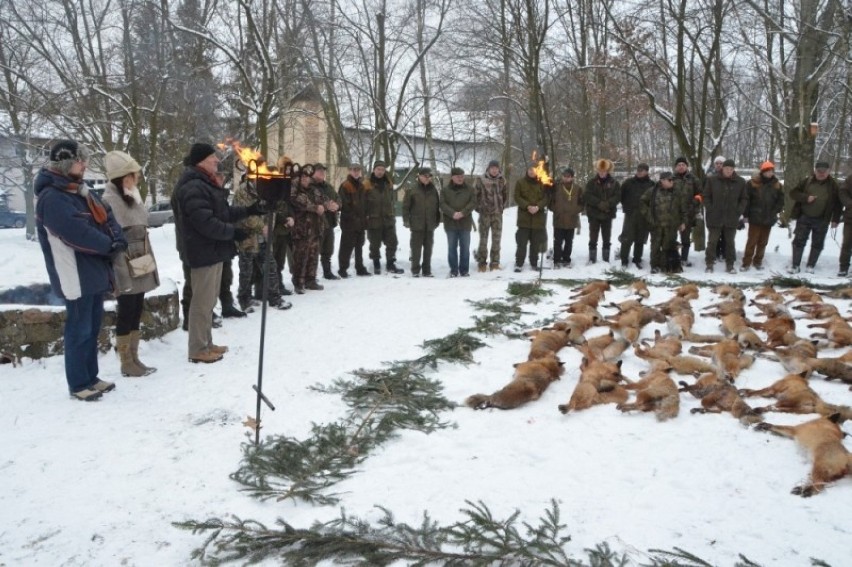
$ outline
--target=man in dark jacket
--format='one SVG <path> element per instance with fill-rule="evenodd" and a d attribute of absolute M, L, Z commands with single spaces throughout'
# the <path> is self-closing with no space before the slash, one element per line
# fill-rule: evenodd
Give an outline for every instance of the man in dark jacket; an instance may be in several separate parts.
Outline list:
<path fill-rule="evenodd" d="M 683 156 L 676 158 L 673 178 L 675 191 L 681 195 L 685 202 L 687 214 L 687 221 L 683 230 L 680 231 L 680 235 L 681 247 L 680 251 L 682 264 L 687 267 L 691 267 L 688 257 L 691 245 L 691 239 L 692 229 L 695 224 L 695 215 L 699 209 L 700 203 L 695 197 L 701 195 L 701 190 L 697 180 L 694 175 L 690 172 L 688 160 Z"/>
<path fill-rule="evenodd" d="M 747 182 L 748 203 L 744 221 L 748 223 L 748 232 L 741 270 L 746 272 L 752 264 L 756 270 L 762 270 L 764 254 L 772 227 L 776 222 L 784 204 L 784 194 L 780 183 L 775 174 L 774 164 L 770 161 L 765 161 L 760 167 L 760 172 Z"/>
<path fill-rule="evenodd" d="M 434 231 L 441 222 L 440 201 L 438 192 L 432 181 L 432 173 L 430 167 L 419 168 L 417 180 L 414 186 L 408 189 L 405 194 L 402 207 L 402 215 L 404 226 L 410 229 L 411 270 L 414 277 L 419 277 L 422 269 L 423 277 L 433 277 L 431 266 L 431 261 L 434 239 Z"/>
<path fill-rule="evenodd" d="M 620 255 L 622 269 L 627 267 L 630 256 L 631 246 L 633 249 L 633 262 L 637 268 L 642 269 L 642 263 L 643 249 L 649 233 L 649 226 L 645 218 L 642 214 L 640 205 L 643 195 L 655 185 L 649 176 L 649 164 L 641 163 L 637 165 L 636 175 L 628 179 L 621 185 L 621 196 L 620 200 L 624 214 L 622 232 L 619 238 L 621 244 Z"/>
<path fill-rule="evenodd" d="M 347 178 L 342 182 L 338 190 L 341 205 L 340 216 L 341 238 L 338 257 L 339 269 L 338 273 L 340 277 L 347 278 L 350 260 L 354 250 L 356 274 L 360 276 L 371 276 L 370 272 L 365 268 L 363 260 L 363 246 L 365 242 L 366 218 L 366 212 L 365 193 L 362 181 L 362 166 L 354 163 L 349 166 Z"/>
<path fill-rule="evenodd" d="M 448 242 L 448 262 L 451 270 L 450 277 L 469 277 L 470 245 L 470 237 L 473 225 L 472 214 L 475 208 L 476 203 L 473 189 L 465 181 L 465 174 L 463 169 L 456 167 L 452 167 L 450 181 L 443 189 L 441 195 L 440 209 L 443 214 L 443 222 Z"/>
<path fill-rule="evenodd" d="M 790 218 L 797 220 L 792 247 L 793 255 L 790 273 L 799 273 L 805 246 L 811 233 L 813 237 L 805 270 L 812 273 L 821 253 L 829 226 L 835 228 L 839 223 L 842 211 L 842 204 L 839 197 L 839 184 L 829 173 L 830 164 L 821 160 L 815 164 L 814 173 L 800 182 L 790 193 L 790 197 L 794 203 Z"/>
<path fill-rule="evenodd" d="M 599 233 L 602 241 L 601 256 L 604 262 L 609 262 L 610 254 L 612 220 L 615 218 L 618 204 L 621 196 L 620 185 L 611 175 L 614 167 L 613 162 L 607 159 L 600 159 L 595 162 L 596 175 L 587 182 L 583 195 L 586 215 L 589 222 L 589 264 L 594 264 L 597 259 L 597 246 Z"/>
<path fill-rule="evenodd" d="M 852 257 L 852 175 L 849 175 L 839 190 L 839 198 L 843 207 L 843 222 L 844 224 L 843 239 L 840 253 L 838 277 L 847 277 L 850 264 L 850 257 Z"/>
<path fill-rule="evenodd" d="M 400 274 L 405 271 L 396 266 L 395 259 L 398 243 L 395 227 L 395 194 L 392 181 L 386 174 L 386 165 L 384 161 L 377 160 L 374 165 L 371 177 L 363 182 L 365 193 L 365 205 L 367 228 L 367 235 L 370 245 L 370 256 L 373 261 L 374 274 L 381 274 L 381 245 L 385 245 L 386 268 L 389 273 Z"/>
<path fill-rule="evenodd" d="M 547 238 L 546 225 L 546 207 L 549 202 L 547 193 L 536 172 L 537 162 L 533 162 L 529 164 L 525 177 L 517 179 L 514 190 L 514 198 L 518 207 L 516 239 L 515 272 L 521 272 L 525 259 L 528 253 L 532 268 L 537 269 L 540 255 L 546 247 Z"/>
<path fill-rule="evenodd" d="M 658 183 L 640 197 L 639 209 L 651 229 L 651 273 L 655 274 L 666 270 L 668 265 L 667 256 L 676 251 L 678 233 L 683 230 L 687 222 L 687 206 L 682 196 L 674 187 L 673 173 L 667 171 L 660 174 Z"/>
<path fill-rule="evenodd" d="M 737 273 L 734 265 L 736 260 L 735 239 L 737 227 L 748 203 L 748 196 L 746 191 L 745 182 L 740 176 L 734 174 L 735 162 L 731 158 L 724 162 L 722 175 L 708 178 L 703 196 L 703 202 L 705 209 L 705 220 L 708 230 L 708 240 L 705 252 L 705 272 L 713 273 L 716 256 L 716 247 L 719 240 L 724 233 L 725 243 L 725 256 L 727 273 Z"/>
<path fill-rule="evenodd" d="M 64 332 L 65 374 L 71 398 L 92 402 L 116 386 L 99 378 L 97 339 L 101 328 L 104 295 L 115 288 L 111 256 L 127 249 L 128 244 L 112 213 L 82 181 L 88 159 L 85 149 L 73 140 L 60 140 L 51 147 L 48 167 L 42 169 L 35 180 L 36 210 L 36 227 L 53 293 L 65 300 L 66 316 Z"/>
<path fill-rule="evenodd" d="M 190 361 L 210 363 L 221 359 L 228 347 L 215 345 L 212 341 L 212 315 L 221 283 L 223 262 L 229 262 L 236 254 L 235 241 L 245 240 L 250 235 L 243 229 L 237 228 L 234 223 L 250 215 L 263 215 L 263 209 L 256 203 L 246 207 L 229 206 L 226 193 L 217 174 L 219 159 L 213 146 L 205 143 L 194 143 L 183 162 L 186 167 L 174 190 L 176 232 L 180 234 L 184 261 L 191 269 L 192 299 L 189 310 L 189 328 L 188 357 Z"/>
<path fill-rule="evenodd" d="M 320 259 L 324 279 L 331 280 L 340 279 L 333 272 L 331 268 L 331 260 L 334 250 L 334 229 L 338 223 L 338 212 L 340 208 L 340 197 L 326 180 L 326 168 L 321 162 L 314 165 L 313 183 L 317 185 L 325 199 L 325 228 L 321 238 Z"/>
<path fill-rule="evenodd" d="M 567 167 L 562 170 L 561 179 L 554 188 L 553 194 L 548 207 L 553 213 L 553 226 L 554 230 L 553 245 L 553 256 L 554 268 L 571 267 L 571 258 L 573 247 L 573 240 L 575 232 L 580 226 L 580 214 L 583 209 L 583 191 L 581 185 L 575 182 L 574 169 Z"/>

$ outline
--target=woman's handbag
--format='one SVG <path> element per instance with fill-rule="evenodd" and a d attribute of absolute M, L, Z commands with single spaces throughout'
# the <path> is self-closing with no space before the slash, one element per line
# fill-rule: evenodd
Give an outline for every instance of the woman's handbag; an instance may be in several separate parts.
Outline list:
<path fill-rule="evenodd" d="M 148 248 L 148 240 L 146 235 L 144 242 L 144 253 L 141 255 L 134 258 L 128 258 L 128 267 L 131 277 L 136 278 L 152 273 L 157 269 L 155 258 L 150 252 Z"/>

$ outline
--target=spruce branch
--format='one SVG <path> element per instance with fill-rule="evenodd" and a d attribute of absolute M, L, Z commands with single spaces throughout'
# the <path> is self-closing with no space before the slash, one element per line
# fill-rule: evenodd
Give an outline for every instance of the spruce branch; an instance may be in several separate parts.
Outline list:
<path fill-rule="evenodd" d="M 508 285 L 508 293 L 513 297 L 519 300 L 532 303 L 537 303 L 543 298 L 553 294 L 552 290 L 544 288 L 534 283 L 513 282 Z"/>

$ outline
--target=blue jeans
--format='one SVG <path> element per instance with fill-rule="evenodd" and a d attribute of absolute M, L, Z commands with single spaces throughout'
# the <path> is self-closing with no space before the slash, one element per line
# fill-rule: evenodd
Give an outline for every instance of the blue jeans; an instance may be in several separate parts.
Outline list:
<path fill-rule="evenodd" d="M 103 312 L 103 294 L 82 295 L 78 300 L 66 300 L 66 320 L 64 332 L 64 348 L 66 377 L 70 392 L 74 393 L 86 389 L 98 380 L 98 337 L 101 327 Z"/>
<path fill-rule="evenodd" d="M 452 274 L 457 275 L 460 273 L 464 275 L 469 273 L 470 241 L 470 230 L 447 230 L 448 248 L 448 260 Z"/>

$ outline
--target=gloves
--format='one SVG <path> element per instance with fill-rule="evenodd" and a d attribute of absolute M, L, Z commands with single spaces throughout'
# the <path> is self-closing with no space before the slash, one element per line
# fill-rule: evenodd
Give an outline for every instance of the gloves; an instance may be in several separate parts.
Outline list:
<path fill-rule="evenodd" d="M 245 240 L 250 237 L 250 233 L 243 229 L 236 227 L 234 229 L 233 240 L 237 242 Z"/>
<path fill-rule="evenodd" d="M 264 206 L 261 201 L 256 201 L 250 205 L 246 208 L 246 212 L 247 212 L 249 216 L 257 216 L 265 214 L 267 212 Z"/>
<path fill-rule="evenodd" d="M 127 240 L 113 240 L 108 253 L 109 256 L 113 261 L 126 251 L 127 251 Z"/>

